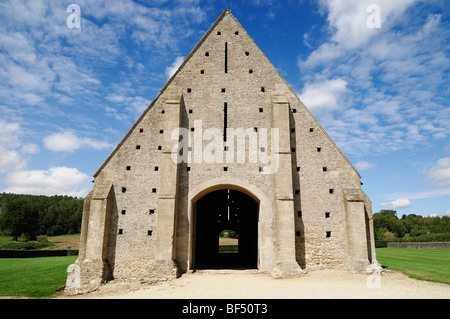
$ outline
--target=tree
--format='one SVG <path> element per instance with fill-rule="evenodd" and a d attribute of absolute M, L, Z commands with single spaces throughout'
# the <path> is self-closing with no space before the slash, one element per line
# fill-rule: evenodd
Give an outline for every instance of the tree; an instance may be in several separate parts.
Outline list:
<path fill-rule="evenodd" d="M 404 225 L 406 232 L 407 233 L 408 233 L 412 236 L 417 236 L 426 233 L 426 230 L 420 225 L 422 217 L 423 216 L 412 214 L 411 214 L 402 219 L 402 221 Z"/>
<path fill-rule="evenodd" d="M 34 240 L 38 234 L 38 220 L 39 214 L 37 205 L 33 205 L 31 202 L 22 200 L 18 198 L 9 201 L 2 211 L 1 219 L 0 225 L 2 229 L 7 230 L 13 237 L 16 241 L 18 237 L 24 234 L 25 238 Z"/>
<path fill-rule="evenodd" d="M 406 229 L 401 220 L 398 219 L 396 215 L 396 211 L 392 210 L 382 210 L 379 212 L 374 214 L 373 217 L 374 229 L 375 235 L 375 239 L 379 239 L 387 232 L 393 233 L 395 237 L 399 238 L 403 237 L 406 233 Z"/>

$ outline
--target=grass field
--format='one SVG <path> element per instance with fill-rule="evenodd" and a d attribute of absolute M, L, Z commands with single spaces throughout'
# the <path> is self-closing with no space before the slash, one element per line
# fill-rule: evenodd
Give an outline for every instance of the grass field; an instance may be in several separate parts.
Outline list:
<path fill-rule="evenodd" d="M 418 249 L 388 248 L 377 248 L 376 251 L 377 260 L 385 269 L 395 269 L 403 271 L 407 275 L 416 279 L 424 280 L 443 283 L 450 284 L 450 250 Z"/>
<path fill-rule="evenodd" d="M 0 258 L 0 296 L 16 296 L 42 298 L 50 297 L 61 287 L 65 285 L 67 274 L 67 267 L 75 261 L 78 256 L 65 256 L 63 257 L 22 258 Z"/>

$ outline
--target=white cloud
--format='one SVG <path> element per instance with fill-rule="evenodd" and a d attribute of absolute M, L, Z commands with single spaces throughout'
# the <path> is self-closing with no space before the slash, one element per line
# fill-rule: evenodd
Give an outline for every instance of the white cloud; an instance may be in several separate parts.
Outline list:
<path fill-rule="evenodd" d="M 20 132 L 20 127 L 19 123 L 11 123 L 1 120 L 0 121 L 0 145 L 4 146 L 5 147 L 17 147 L 19 143 L 18 138 L 18 136 Z"/>
<path fill-rule="evenodd" d="M 397 209 L 400 208 L 404 208 L 412 206 L 412 205 L 409 199 L 407 199 L 401 198 L 403 199 L 398 199 L 391 202 L 385 203 L 380 203 L 380 205 L 381 207 Z"/>
<path fill-rule="evenodd" d="M 355 167 L 359 170 L 364 170 L 372 168 L 377 166 L 377 164 L 366 162 L 368 161 L 361 161 L 357 163 L 356 162 Z"/>
<path fill-rule="evenodd" d="M 410 193 L 394 193 L 387 195 L 387 198 L 391 199 L 396 198 L 403 198 L 411 200 L 423 199 L 432 198 L 436 198 L 450 195 L 450 188 L 439 188 L 441 189 L 436 189 L 422 192 Z"/>
<path fill-rule="evenodd" d="M 437 161 L 436 165 L 432 167 L 432 168 L 425 172 L 425 176 L 426 175 L 428 180 L 429 180 L 434 184 L 438 186 L 443 186 L 450 185 L 450 157 L 445 157 L 447 158 L 442 158 Z"/>
<path fill-rule="evenodd" d="M 319 81 L 312 83 L 306 83 L 302 91 L 299 95 L 301 99 L 308 109 L 317 111 L 332 110 L 346 107 L 342 102 L 342 96 L 350 90 L 347 87 L 347 81 L 341 78 L 336 79 Z"/>
<path fill-rule="evenodd" d="M 118 109 L 110 106 L 105 107 L 106 112 L 113 114 L 116 120 L 123 121 L 129 119 L 130 115 L 134 118 L 139 117 L 149 105 L 151 101 L 148 99 L 141 96 L 128 97 L 124 95 L 113 94 L 106 96 L 108 100 L 117 104 L 124 106 L 123 111 L 118 111 Z"/>
<path fill-rule="evenodd" d="M 73 133 L 69 131 L 64 132 L 55 133 L 45 137 L 43 141 L 46 148 L 53 151 L 58 152 L 73 152 L 81 147 L 82 141 Z"/>
<path fill-rule="evenodd" d="M 117 94 L 111 94 L 107 96 L 106 99 L 110 101 L 115 103 L 119 103 L 125 101 L 126 97 L 126 96 L 121 95 Z"/>
<path fill-rule="evenodd" d="M 100 81 L 95 78 L 86 71 L 83 66 L 78 65 L 70 58 L 60 56 L 56 57 L 49 58 L 52 69 L 57 75 L 58 81 L 53 84 L 54 88 L 62 91 L 70 95 L 78 94 L 83 93 L 85 94 L 92 91 L 96 86 L 100 84 Z"/>
<path fill-rule="evenodd" d="M 165 72 L 168 79 L 176 72 L 183 62 L 185 58 L 186 57 L 180 56 L 178 56 L 175 60 L 171 66 L 166 68 Z"/>
<path fill-rule="evenodd" d="M 80 138 L 71 131 L 64 131 L 62 132 L 54 133 L 44 138 L 43 141 L 46 148 L 52 151 L 59 152 L 73 152 L 81 148 L 87 147 L 95 149 L 106 149 L 112 146 L 110 143 L 103 141 L 99 141 L 89 138 Z"/>
<path fill-rule="evenodd" d="M 3 173 L 23 168 L 26 164 L 24 160 L 21 158 L 19 153 L 13 150 L 9 150 L 5 148 L 0 145 L 0 173 Z"/>
<path fill-rule="evenodd" d="M 128 105 L 127 110 L 136 117 L 136 116 L 140 116 L 148 106 L 149 105 L 151 101 L 146 98 L 139 96 L 135 96 L 137 97 L 129 98 L 127 99 Z"/>
<path fill-rule="evenodd" d="M 20 131 L 20 127 L 19 123 L 12 123 L 0 120 L 0 174 L 5 172 L 14 171 L 18 169 L 22 169 L 26 164 L 25 160 L 21 157 L 20 153 L 16 150 L 20 145 L 19 139 Z"/>
<path fill-rule="evenodd" d="M 445 216 L 450 216 L 450 209 L 448 210 L 438 214 L 438 216 L 442 216 L 440 217 Z"/>
<path fill-rule="evenodd" d="M 89 176 L 81 172 L 77 168 L 59 167 L 53 167 L 47 170 L 25 170 L 9 173 L 3 181 L 1 181 L 9 185 L 6 189 L 2 190 L 4 192 L 23 194 L 48 195 L 65 195 L 85 197 L 90 187 L 89 183 L 91 179 Z"/>
<path fill-rule="evenodd" d="M 28 143 L 26 144 L 24 144 L 21 149 L 21 152 L 27 154 L 35 154 L 39 153 L 39 148 L 36 144 Z"/>
<path fill-rule="evenodd" d="M 323 10 L 328 12 L 327 19 L 329 26 L 335 31 L 331 40 L 345 47 L 352 48 L 359 47 L 365 44 L 370 40 L 372 36 L 378 33 L 378 28 L 371 28 L 367 25 L 367 21 L 373 12 L 368 10 L 369 5 L 375 2 L 372 0 L 320 0 L 319 2 Z M 378 0 L 374 3 L 380 8 L 381 28 L 386 28 L 390 25 L 391 21 L 397 18 L 411 5 L 418 0 Z"/>
<path fill-rule="evenodd" d="M 437 27 L 441 20 L 442 16 L 441 14 L 430 14 L 427 19 L 427 23 L 424 25 L 423 30 L 424 34 L 427 35 L 431 32 Z"/>

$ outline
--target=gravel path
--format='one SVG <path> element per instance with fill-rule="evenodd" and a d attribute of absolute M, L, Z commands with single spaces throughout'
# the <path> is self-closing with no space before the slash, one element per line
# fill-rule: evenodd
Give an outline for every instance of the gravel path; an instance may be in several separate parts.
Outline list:
<path fill-rule="evenodd" d="M 151 299 L 304 299 L 393 299 L 450 299 L 450 285 L 429 282 L 412 279 L 396 271 L 385 271 L 380 275 L 371 276 L 340 271 L 328 270 L 318 270 L 309 272 L 301 277 L 288 279 L 273 279 L 269 275 L 252 271 L 204 271 L 185 274 L 176 280 L 151 284 L 111 282 L 103 286 L 97 291 L 87 294 L 70 298 Z"/>

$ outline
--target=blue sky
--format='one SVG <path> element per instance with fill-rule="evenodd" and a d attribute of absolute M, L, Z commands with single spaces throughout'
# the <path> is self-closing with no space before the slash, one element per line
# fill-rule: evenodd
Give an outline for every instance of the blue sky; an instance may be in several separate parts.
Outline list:
<path fill-rule="evenodd" d="M 183 60 L 227 6 L 361 174 L 364 190 L 372 200 L 374 212 L 384 209 L 396 209 L 398 214 L 450 214 L 450 177 L 449 36 L 450 24 L 448 4 L 445 0 L 290 0 L 286 1 L 264 0 L 234 1 L 216 0 L 134 1 L 100 0 L 42 1 L 4 0 L 0 5 L 0 191 L 33 194 L 85 196 L 92 187 L 92 176 Z M 80 7 L 81 28 L 68 28 L 67 18 L 73 13 L 65 11 L 71 3 Z"/>

